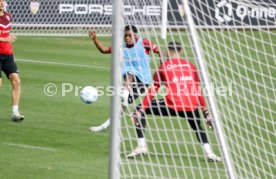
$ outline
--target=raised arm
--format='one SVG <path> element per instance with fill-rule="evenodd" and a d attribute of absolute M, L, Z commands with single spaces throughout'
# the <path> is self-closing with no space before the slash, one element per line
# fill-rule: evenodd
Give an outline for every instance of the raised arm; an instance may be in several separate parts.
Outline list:
<path fill-rule="evenodd" d="M 159 55 L 160 59 L 160 63 L 164 62 L 163 61 L 163 57 L 164 57 L 160 48 L 155 44 L 149 40 L 147 39 L 143 39 L 143 44 L 145 49 L 149 52 L 151 51 Z"/>
<path fill-rule="evenodd" d="M 111 53 L 111 48 L 109 47 L 104 46 L 101 41 L 100 42 L 97 38 L 97 35 L 95 31 L 91 31 L 93 32 L 89 32 L 89 36 L 96 46 L 101 53 L 106 54 Z"/>

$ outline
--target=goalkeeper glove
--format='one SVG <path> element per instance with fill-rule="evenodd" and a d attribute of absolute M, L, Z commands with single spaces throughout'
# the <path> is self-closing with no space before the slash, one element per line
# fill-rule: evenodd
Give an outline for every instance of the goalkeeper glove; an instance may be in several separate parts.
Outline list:
<path fill-rule="evenodd" d="M 139 127 L 141 122 L 143 122 L 141 123 L 145 122 L 145 112 L 139 107 L 137 107 L 135 112 L 133 112 L 131 117 L 132 119 L 132 121 L 134 125 Z"/>
<path fill-rule="evenodd" d="M 203 115 L 205 119 L 205 121 L 209 128 L 213 128 L 212 123 L 212 117 L 208 110 L 204 110 L 206 111 L 203 111 Z"/>

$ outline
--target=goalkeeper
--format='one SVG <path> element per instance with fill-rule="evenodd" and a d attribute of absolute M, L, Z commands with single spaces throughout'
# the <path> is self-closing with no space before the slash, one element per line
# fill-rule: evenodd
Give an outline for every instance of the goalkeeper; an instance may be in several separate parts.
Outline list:
<path fill-rule="evenodd" d="M 122 74 L 124 80 L 121 98 L 122 98 L 122 107 L 124 111 L 130 103 L 132 103 L 140 95 L 138 94 L 144 93 L 146 87 L 150 84 L 151 80 L 150 59 L 149 55 L 151 50 L 152 51 L 157 54 L 161 55 L 159 48 L 153 43 L 147 39 L 138 38 L 137 34 L 138 30 L 134 25 L 126 25 L 124 31 L 123 57 Z M 110 54 L 113 48 L 104 46 L 101 41 L 97 39 L 96 32 L 90 32 L 89 35 L 92 40 L 100 52 L 104 54 Z M 110 119 L 109 119 L 99 126 L 95 126 L 90 127 L 90 132 L 97 132 L 106 129 L 110 124 Z"/>
<path fill-rule="evenodd" d="M 212 128 L 211 117 L 206 107 L 205 101 L 199 90 L 195 93 L 194 89 L 200 90 L 200 80 L 195 67 L 191 62 L 180 58 L 181 54 L 181 45 L 176 42 L 170 42 L 168 45 L 168 53 L 169 59 L 161 65 L 155 73 L 153 78 L 154 82 L 153 86 L 149 88 L 148 92 L 143 101 L 132 115 L 132 119 L 135 126 L 138 139 L 138 147 L 126 157 L 133 158 L 142 154 L 146 154 L 148 150 L 146 145 L 145 134 L 146 119 L 145 114 L 150 114 L 166 116 L 179 116 L 187 119 L 189 124 L 196 134 L 198 140 L 202 145 L 205 152 L 206 156 L 209 161 L 221 161 L 220 157 L 216 156 L 212 151 L 205 132 L 200 123 L 200 116 L 198 106 L 200 104 L 202 110 L 207 123 Z M 163 83 L 166 86 L 167 92 L 165 99 L 159 100 L 152 100 Z"/>

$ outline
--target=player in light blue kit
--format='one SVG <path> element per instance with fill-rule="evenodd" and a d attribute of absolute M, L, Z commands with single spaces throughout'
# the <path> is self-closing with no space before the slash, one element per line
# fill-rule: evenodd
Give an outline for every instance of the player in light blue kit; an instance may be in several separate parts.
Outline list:
<path fill-rule="evenodd" d="M 132 103 L 135 99 L 139 97 L 139 94 L 143 93 L 151 81 L 150 59 L 149 55 L 151 51 L 160 55 L 161 57 L 161 53 L 158 47 L 153 43 L 147 39 L 138 38 L 137 34 L 138 30 L 134 25 L 127 25 L 124 30 L 125 31 L 124 36 L 124 40 L 125 42 L 123 46 L 123 60 L 122 73 L 124 80 L 122 96 L 122 105 L 123 109 L 127 108 L 128 104 Z M 92 40 L 101 53 L 108 54 L 112 52 L 112 48 L 104 46 L 101 42 L 97 39 L 96 32 L 90 32 L 89 35 Z M 110 123 L 110 118 L 101 125 L 96 127 L 90 127 L 90 131 L 95 132 L 101 131 L 107 128 Z"/>

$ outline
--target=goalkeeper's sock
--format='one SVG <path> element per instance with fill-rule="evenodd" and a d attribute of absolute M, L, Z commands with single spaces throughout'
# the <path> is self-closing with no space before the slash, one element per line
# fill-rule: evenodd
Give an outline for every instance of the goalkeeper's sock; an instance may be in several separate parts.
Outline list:
<path fill-rule="evenodd" d="M 204 143 L 203 146 L 204 151 L 207 155 L 207 153 L 212 153 L 212 151 L 209 143 Z"/>
<path fill-rule="evenodd" d="M 146 142 L 145 138 L 138 138 L 138 146 L 145 147 L 146 146 Z"/>

